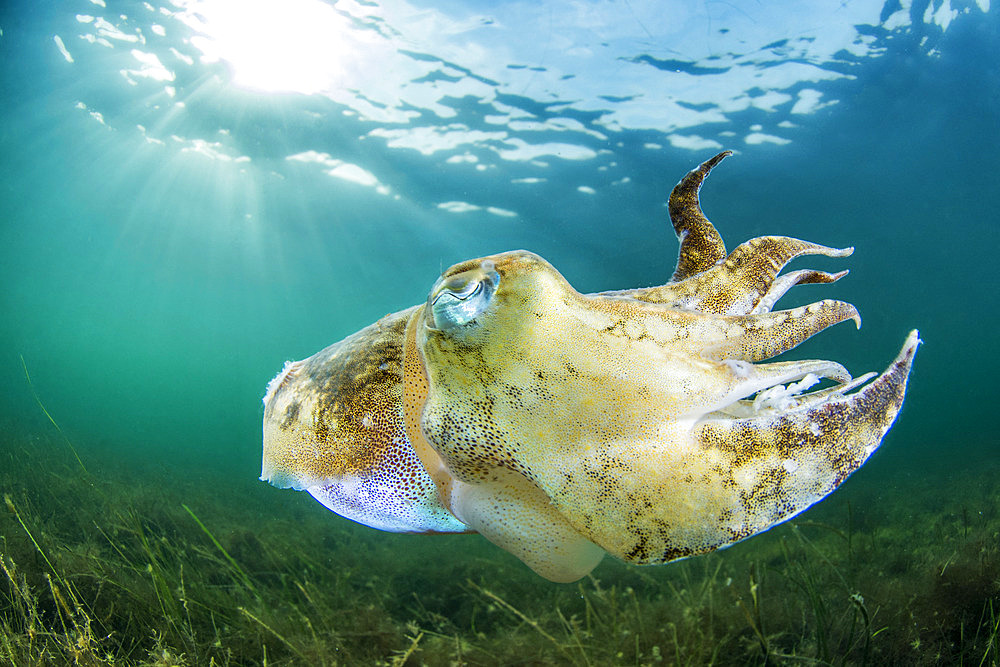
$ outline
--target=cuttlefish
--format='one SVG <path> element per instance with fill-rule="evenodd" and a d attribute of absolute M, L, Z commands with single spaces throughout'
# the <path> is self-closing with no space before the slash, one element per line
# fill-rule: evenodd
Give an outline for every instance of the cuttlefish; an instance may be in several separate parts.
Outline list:
<path fill-rule="evenodd" d="M 270 383 L 264 396 L 262 481 L 306 491 L 339 515 L 381 530 L 418 533 L 477 532 L 514 555 L 547 580 L 570 583 L 588 574 L 607 553 L 632 564 L 659 564 L 725 547 L 793 517 L 831 493 L 875 451 L 900 410 L 919 337 L 914 330 L 885 372 L 853 378 L 841 364 L 820 360 L 761 362 L 781 354 L 831 325 L 860 318 L 854 305 L 829 299 L 783 311 L 771 309 L 793 285 L 834 282 L 846 274 L 807 270 L 779 273 L 790 260 L 804 255 L 849 256 L 853 248 L 838 249 L 783 236 L 753 238 L 727 253 L 722 237 L 700 209 L 699 192 L 706 177 L 729 151 L 702 163 L 672 190 L 668 211 L 681 245 L 675 271 L 666 285 L 582 295 L 545 259 L 521 249 L 452 265 L 433 285 L 425 303 L 390 315 L 302 361 L 289 362 Z"/>

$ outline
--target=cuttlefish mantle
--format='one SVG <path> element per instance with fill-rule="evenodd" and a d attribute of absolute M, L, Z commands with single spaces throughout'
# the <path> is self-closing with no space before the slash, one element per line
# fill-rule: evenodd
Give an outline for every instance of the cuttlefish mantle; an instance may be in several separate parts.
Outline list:
<path fill-rule="evenodd" d="M 546 579 L 568 583 L 588 574 L 606 553 L 636 565 L 663 563 L 728 546 L 796 515 L 828 495 L 871 456 L 899 413 L 919 337 L 911 331 L 897 357 L 882 374 L 853 378 L 841 364 L 820 360 L 766 362 L 835 323 L 860 320 L 857 310 L 845 301 L 825 300 L 788 310 L 772 310 L 779 298 L 797 284 L 832 283 L 846 274 L 807 270 L 780 272 L 790 260 L 804 255 L 847 256 L 853 252 L 781 236 L 756 237 L 727 252 L 722 238 L 700 208 L 699 191 L 706 176 L 730 152 L 721 153 L 692 171 L 672 190 L 668 210 L 681 246 L 672 280 L 656 287 L 589 294 L 577 293 L 552 265 L 531 252 L 514 251 L 458 263 L 436 280 L 425 303 L 391 315 L 302 361 L 288 363 L 268 387 L 264 400 L 262 479 L 279 486 L 305 490 L 337 514 L 373 527 L 396 532 L 477 532 L 513 554 Z"/>

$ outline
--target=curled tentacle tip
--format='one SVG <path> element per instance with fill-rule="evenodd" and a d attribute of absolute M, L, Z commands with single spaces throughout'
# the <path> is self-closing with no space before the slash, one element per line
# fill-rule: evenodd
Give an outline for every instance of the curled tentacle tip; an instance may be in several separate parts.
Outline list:
<path fill-rule="evenodd" d="M 719 162 L 728 157 L 733 155 L 733 150 L 724 150 L 708 160 L 693 171 L 708 170 L 713 169 Z"/>
<path fill-rule="evenodd" d="M 839 280 L 849 274 L 849 270 L 845 269 L 833 274 L 829 274 L 830 280 L 831 283 Z"/>

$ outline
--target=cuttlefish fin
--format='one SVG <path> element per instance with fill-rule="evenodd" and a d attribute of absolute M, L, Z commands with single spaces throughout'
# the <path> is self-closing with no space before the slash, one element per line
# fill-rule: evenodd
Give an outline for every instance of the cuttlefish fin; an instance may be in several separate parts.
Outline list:
<path fill-rule="evenodd" d="M 450 508 L 460 520 L 495 544 L 516 556 L 539 575 L 553 582 L 566 583 L 575 581 L 590 573 L 603 557 L 605 551 L 576 531 L 554 506 L 548 497 L 537 487 L 520 475 L 502 470 L 491 471 L 490 479 L 472 485 L 457 480 L 451 489 Z"/>
<path fill-rule="evenodd" d="M 673 190 L 669 198 L 668 207 L 670 218 L 680 243 L 679 255 L 672 281 L 676 282 L 704 271 L 721 262 L 726 256 L 725 244 L 720 234 L 703 213 L 699 201 L 699 191 L 705 178 L 716 165 L 733 152 L 725 151 L 715 156 L 687 174 Z"/>

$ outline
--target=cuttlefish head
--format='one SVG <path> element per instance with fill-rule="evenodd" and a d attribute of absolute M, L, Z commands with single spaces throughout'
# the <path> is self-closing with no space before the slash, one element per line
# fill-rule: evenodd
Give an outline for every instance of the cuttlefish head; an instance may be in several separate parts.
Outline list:
<path fill-rule="evenodd" d="M 727 254 L 722 238 L 701 212 L 697 194 L 705 177 L 727 152 L 692 171 L 672 192 L 669 211 L 682 246 L 672 281 L 658 287 L 586 295 L 575 291 L 551 264 L 530 252 L 516 251 L 468 261 L 449 268 L 433 286 L 425 304 L 391 316 L 304 361 L 291 364 L 272 382 L 264 402 L 264 480 L 308 490 L 335 512 L 389 531 L 477 531 L 553 581 L 573 581 L 588 573 L 606 552 L 636 565 L 661 563 L 724 547 L 792 517 L 829 494 L 874 452 L 900 410 L 918 337 L 913 331 L 886 372 L 853 378 L 841 364 L 819 360 L 763 362 L 790 349 L 830 325 L 860 318 L 851 304 L 829 300 L 777 312 L 771 308 L 792 285 L 833 282 L 846 274 L 804 270 L 778 275 L 788 261 L 804 254 L 844 257 L 851 252 L 778 236 L 752 239 Z"/>

